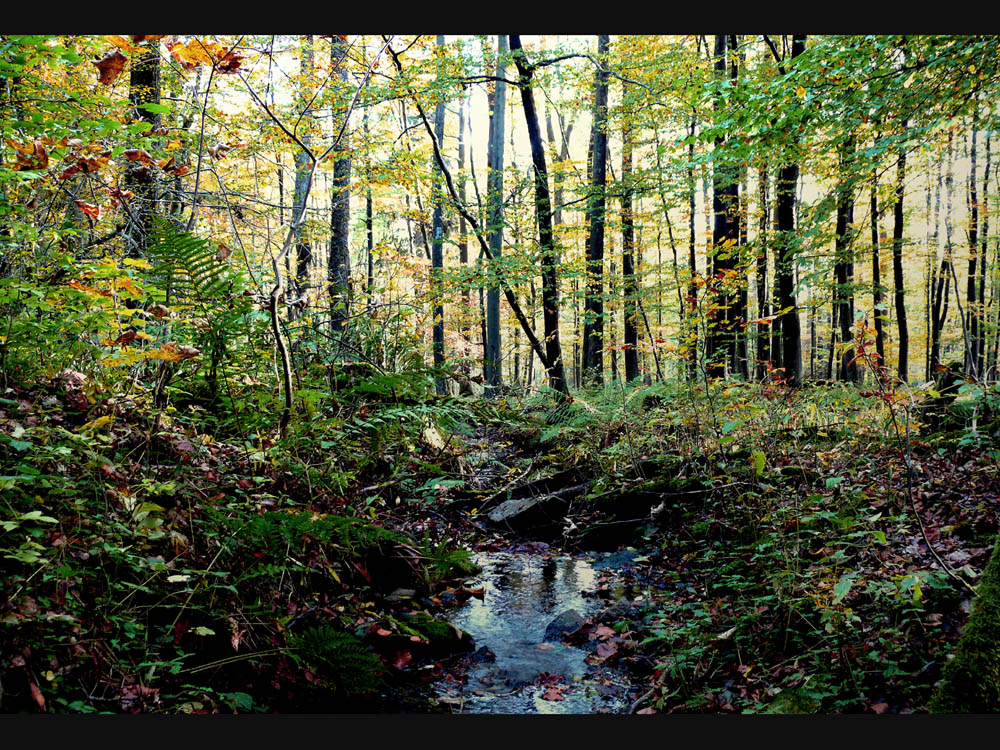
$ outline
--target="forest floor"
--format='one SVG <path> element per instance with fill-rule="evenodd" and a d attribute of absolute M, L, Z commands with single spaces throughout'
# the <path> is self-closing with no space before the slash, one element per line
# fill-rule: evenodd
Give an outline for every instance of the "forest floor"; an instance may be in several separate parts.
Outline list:
<path fill-rule="evenodd" d="M 639 712 L 906 713 L 923 711 L 968 614 L 974 584 L 988 561 L 1000 524 L 1000 476 L 987 431 L 971 442 L 967 430 L 912 436 L 909 458 L 868 403 L 839 387 L 810 393 L 721 390 L 699 405 L 657 388 L 605 398 L 588 394 L 557 410 L 545 399 L 501 405 L 447 398 L 456 420 L 412 432 L 351 472 L 350 483 L 332 484 L 339 466 L 316 457 L 331 449 L 311 433 L 293 445 L 227 443 L 165 414 L 152 417 L 123 398 L 87 403 L 79 385 L 64 380 L 9 390 L 0 402 L 4 492 L 0 710 L 63 712 L 461 712 L 469 696 L 492 698 L 482 670 L 496 655 L 450 624 L 495 593 L 497 556 L 520 557 L 543 571 L 584 570 L 589 604 L 550 602 L 544 618 L 582 607 L 536 649 L 580 649 L 576 675 L 539 667 L 510 689 L 534 682 L 529 712 L 551 703 L 574 711 L 573 682 L 607 687 L 616 701 L 586 709 Z M 750 414 L 750 404 L 771 404 L 769 413 Z"/>

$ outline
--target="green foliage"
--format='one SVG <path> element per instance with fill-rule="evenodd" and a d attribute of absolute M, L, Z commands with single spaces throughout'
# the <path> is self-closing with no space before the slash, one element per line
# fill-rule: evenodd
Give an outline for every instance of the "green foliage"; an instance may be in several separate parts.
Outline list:
<path fill-rule="evenodd" d="M 329 625 L 306 628 L 302 634 L 293 635 L 288 640 L 288 654 L 303 666 L 312 669 L 325 687 L 335 693 L 348 696 L 376 691 L 383 683 L 384 668 L 378 658 L 353 636 L 339 631 Z"/>

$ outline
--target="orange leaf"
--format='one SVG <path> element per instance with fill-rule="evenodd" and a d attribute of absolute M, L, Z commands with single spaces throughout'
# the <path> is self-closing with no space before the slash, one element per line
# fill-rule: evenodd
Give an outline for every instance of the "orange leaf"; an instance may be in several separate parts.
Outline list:
<path fill-rule="evenodd" d="M 163 38 L 166 35 L 131 35 L 131 40 L 136 43 L 140 43 L 144 41 L 155 41 Z"/>
<path fill-rule="evenodd" d="M 123 70 L 128 58 L 117 50 L 105 54 L 102 58 L 92 63 L 98 68 L 99 74 L 99 83 L 106 85 L 112 85 Z"/>
<path fill-rule="evenodd" d="M 29 685 L 30 692 L 33 699 L 40 709 L 44 711 L 45 709 L 45 699 L 40 690 L 34 682 L 30 682 Z"/>
<path fill-rule="evenodd" d="M 100 206 L 88 203 L 81 200 L 75 200 L 74 203 L 79 207 L 82 212 L 95 221 L 100 220 L 101 210 Z"/>
<path fill-rule="evenodd" d="M 143 164 L 150 165 L 156 164 L 156 162 L 152 156 L 144 149 L 128 149 L 123 152 L 123 156 L 130 161 L 138 161 Z"/>
<path fill-rule="evenodd" d="M 16 159 L 15 171 L 34 170 L 45 169 L 48 165 L 48 154 L 43 141 L 37 138 L 31 144 L 21 144 L 11 139 L 5 139 L 5 143 L 14 150 Z"/>

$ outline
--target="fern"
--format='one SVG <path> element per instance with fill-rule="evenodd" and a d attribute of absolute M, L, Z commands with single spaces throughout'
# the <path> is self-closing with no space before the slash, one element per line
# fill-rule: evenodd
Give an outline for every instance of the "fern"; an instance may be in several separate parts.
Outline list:
<path fill-rule="evenodd" d="M 288 642 L 289 656 L 302 666 L 310 668 L 332 691 L 346 695 L 354 695 L 373 691 L 381 687 L 384 669 L 379 659 L 354 636 L 338 631 L 329 625 L 309 627 L 300 635 L 290 637 Z"/>
<path fill-rule="evenodd" d="M 178 231 L 166 221 L 159 221 L 155 230 L 149 252 L 153 265 L 153 273 L 167 290 L 168 298 L 187 303 L 205 302 L 216 299 L 242 285 L 242 275 L 217 258 L 217 249 L 212 243 L 191 233 Z"/>

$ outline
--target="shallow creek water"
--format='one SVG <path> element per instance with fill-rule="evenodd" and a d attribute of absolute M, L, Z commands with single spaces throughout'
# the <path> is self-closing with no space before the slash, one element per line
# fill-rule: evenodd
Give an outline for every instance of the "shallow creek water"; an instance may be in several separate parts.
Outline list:
<path fill-rule="evenodd" d="M 496 660 L 474 657 L 464 685 L 441 681 L 434 687 L 439 701 L 451 706 L 454 713 L 524 714 L 615 713 L 628 710 L 630 681 L 623 669 L 586 664 L 590 651 L 555 639 L 545 640 L 546 627 L 560 614 L 573 609 L 586 619 L 610 603 L 594 595 L 601 562 L 573 557 L 532 554 L 488 553 L 473 558 L 484 570 L 474 585 L 484 587 L 483 600 L 473 599 L 449 618 L 451 622 L 474 637 L 477 649 L 488 648 Z"/>

